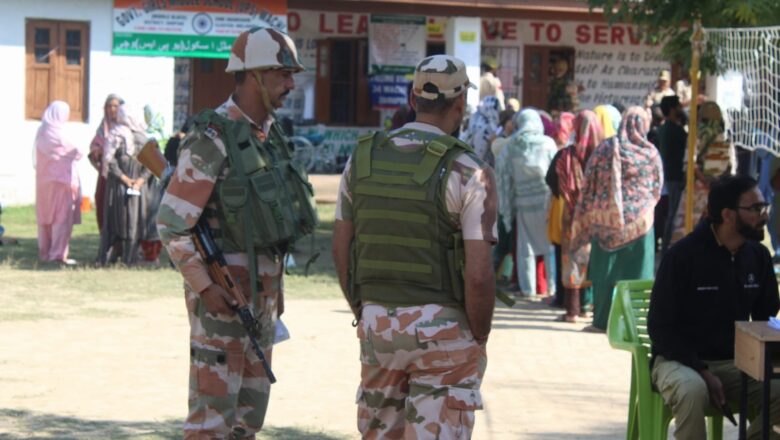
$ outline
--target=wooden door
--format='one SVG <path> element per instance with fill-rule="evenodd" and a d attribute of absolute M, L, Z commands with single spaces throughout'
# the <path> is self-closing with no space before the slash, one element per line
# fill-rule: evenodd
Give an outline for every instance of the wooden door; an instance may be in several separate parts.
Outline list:
<path fill-rule="evenodd" d="M 57 23 L 48 21 L 36 21 L 27 26 L 26 39 L 26 45 L 28 49 L 26 55 L 27 60 L 26 93 L 26 117 L 30 119 L 39 119 L 50 102 L 50 95 L 56 88 L 55 81 L 56 77 L 55 73 L 57 62 L 57 48 L 59 35 L 57 31 Z"/>
<path fill-rule="evenodd" d="M 575 66 L 575 49 L 571 47 L 525 46 L 524 51 L 524 66 L 522 107 L 530 106 L 549 111 L 548 105 L 551 83 L 554 73 L 552 73 L 558 60 L 565 60 L 568 66 L 565 76 L 568 81 L 577 81 L 574 76 Z"/>
<path fill-rule="evenodd" d="M 89 40 L 89 23 L 80 22 L 42 20 L 28 20 L 26 24 L 26 61 L 25 109 L 27 119 L 39 119 L 49 104 L 55 100 L 62 100 L 70 105 L 70 121 L 85 121 L 87 117 Z"/>
<path fill-rule="evenodd" d="M 378 111 L 372 109 L 371 105 L 368 71 L 368 39 L 360 39 L 357 45 L 357 75 L 356 106 L 357 110 L 356 117 L 356 123 L 360 126 L 379 126 L 380 115 Z"/>
<path fill-rule="evenodd" d="M 321 123 L 330 123 L 331 93 L 330 85 L 331 79 L 331 73 L 330 68 L 332 48 L 332 40 L 321 39 L 323 40 L 317 40 L 317 61 L 315 87 L 315 120 Z"/>
<path fill-rule="evenodd" d="M 58 98 L 70 103 L 70 121 L 84 121 L 87 117 L 87 94 L 82 86 L 88 83 L 87 53 L 88 49 L 89 31 L 87 26 L 81 23 L 64 22 L 59 25 L 59 43 L 60 47 L 58 61 L 60 65 L 58 79 Z"/>
<path fill-rule="evenodd" d="M 232 74 L 224 72 L 227 66 L 227 59 L 197 58 L 192 59 L 191 74 L 191 85 L 190 114 L 193 115 L 206 108 L 213 109 L 218 107 L 225 102 L 234 90 L 235 86 L 235 81 Z"/>
<path fill-rule="evenodd" d="M 541 46 L 524 46 L 523 87 L 522 106 L 543 109 L 547 109 L 547 100 L 549 85 L 549 48 Z"/>

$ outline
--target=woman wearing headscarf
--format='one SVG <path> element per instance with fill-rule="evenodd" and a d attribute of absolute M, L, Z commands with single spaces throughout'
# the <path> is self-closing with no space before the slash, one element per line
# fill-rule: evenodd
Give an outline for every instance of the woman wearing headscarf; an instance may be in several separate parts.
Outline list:
<path fill-rule="evenodd" d="M 109 94 L 104 103 L 104 115 L 102 120 L 90 145 L 89 160 L 92 165 L 98 172 L 98 180 L 96 185 L 95 198 L 96 214 L 99 231 L 102 230 L 104 222 L 103 215 L 103 211 L 105 188 L 108 171 L 108 163 L 106 159 L 105 150 L 106 145 L 113 142 L 118 130 L 117 115 L 120 105 L 125 102 L 117 95 L 113 94 Z"/>
<path fill-rule="evenodd" d="M 606 139 L 616 136 L 620 126 L 621 118 L 620 112 L 612 105 L 600 105 L 595 107 L 593 111 L 596 116 L 603 131 L 603 138 Z"/>
<path fill-rule="evenodd" d="M 735 148 L 726 138 L 724 117 L 718 104 L 714 102 L 706 102 L 700 106 L 698 114 L 695 166 L 693 218 L 694 226 L 705 214 L 710 183 L 724 175 L 732 175 L 736 172 L 737 161 Z M 686 190 L 683 190 L 675 217 L 673 230 L 670 245 L 674 243 L 685 236 L 685 214 L 687 203 Z M 685 160 L 687 164 L 687 154 Z"/>
<path fill-rule="evenodd" d="M 499 122 L 500 104 L 499 100 L 494 96 L 486 96 L 480 103 L 475 113 L 470 117 L 467 130 L 461 134 L 460 139 L 472 147 L 478 157 L 493 166 L 495 161 L 489 146 L 495 137 Z"/>
<path fill-rule="evenodd" d="M 574 140 L 572 144 L 562 150 L 559 158 L 555 163 L 555 172 L 557 176 L 557 190 L 563 200 L 561 236 L 562 281 L 565 291 L 563 304 L 567 312 L 557 320 L 576 323 L 578 317 L 584 316 L 584 309 L 589 305 L 591 294 L 586 278 L 587 270 L 587 259 L 591 249 L 587 243 L 581 247 L 574 246 L 572 242 L 572 226 L 575 215 L 575 210 L 585 183 L 584 178 L 586 166 L 592 154 L 604 138 L 603 130 L 595 113 L 589 110 L 583 110 L 578 113 L 573 125 Z"/>
<path fill-rule="evenodd" d="M 127 105 L 123 104 L 118 111 L 117 121 L 119 125 L 115 135 L 105 147 L 107 167 L 107 176 L 104 207 L 104 225 L 101 235 L 98 263 L 104 265 L 109 262 L 114 262 L 121 256 L 123 264 L 130 265 L 137 263 L 140 240 L 146 233 L 145 205 L 147 200 L 142 195 L 151 172 L 138 162 L 134 157 L 146 142 L 146 126 L 132 115 Z"/>
<path fill-rule="evenodd" d="M 563 282 L 562 249 L 563 219 L 564 201 L 559 190 L 558 177 L 556 166 L 568 142 L 574 127 L 575 116 L 567 111 L 558 114 L 557 118 L 551 122 L 551 127 L 545 126 L 545 134 L 555 140 L 558 150 L 551 163 L 545 176 L 545 181 L 551 192 L 551 200 L 548 221 L 547 235 L 554 247 L 555 259 L 556 289 L 556 295 L 546 300 L 548 305 L 563 307 L 564 303 L 565 288 Z"/>
<path fill-rule="evenodd" d="M 526 109 L 517 114 L 515 121 L 517 130 L 496 161 L 497 186 L 499 198 L 499 210 L 506 229 L 510 229 L 511 221 L 515 219 L 517 239 L 517 271 L 520 290 L 522 296 L 532 296 L 537 290 L 535 256 L 542 255 L 545 259 L 545 265 L 548 269 L 546 282 L 550 290 L 554 284 L 554 253 L 546 233 L 550 191 L 543 180 L 556 150 L 554 141 L 543 134 L 543 124 L 540 116 L 535 110 Z"/>
<path fill-rule="evenodd" d="M 75 165 L 82 155 L 76 146 L 64 131 L 70 114 L 70 106 L 62 101 L 53 101 L 42 115 L 42 123 L 37 132 L 35 140 L 36 196 L 36 217 L 38 228 L 38 240 L 39 260 L 44 261 L 55 261 L 67 264 L 75 264 L 75 261 L 68 259 L 69 243 L 74 225 L 81 222 L 80 208 L 81 192 L 80 181 Z"/>
<path fill-rule="evenodd" d="M 494 270 L 497 271 L 497 275 L 499 282 L 511 280 L 516 283 L 516 280 L 512 280 L 514 271 L 514 263 L 516 259 L 514 233 L 514 229 L 505 229 L 504 223 L 499 217 L 498 226 L 498 243 L 494 246 L 493 255 Z M 500 113 L 499 129 L 497 131 L 497 136 L 493 141 L 490 146 L 493 157 L 499 157 L 504 148 L 508 145 L 515 131 L 514 118 L 516 111 L 508 107 Z M 511 257 L 511 264 L 506 264 L 506 257 Z"/>
<path fill-rule="evenodd" d="M 145 234 L 142 238 L 140 244 L 144 260 L 148 262 L 158 262 L 159 255 L 162 249 L 162 244 L 159 238 L 156 225 L 156 219 L 162 197 L 163 190 L 158 179 L 154 177 L 150 177 L 147 181 L 144 189 L 141 194 L 145 199 L 146 211 L 142 217 L 146 219 Z M 164 129 L 165 120 L 161 113 L 157 112 L 148 104 L 144 106 L 144 119 L 147 125 L 146 132 L 147 137 L 156 141 L 159 149 L 164 152 L 167 142 Z"/>
<path fill-rule="evenodd" d="M 658 151 L 646 138 L 650 123 L 650 116 L 642 107 L 634 106 L 627 109 L 618 135 L 602 142 L 589 158 L 584 177 L 584 184 L 577 204 L 571 230 L 573 249 L 582 249 L 591 243 L 588 271 L 594 290 L 594 311 L 593 324 L 585 330 L 603 332 L 606 328 L 614 285 L 620 280 L 653 278 L 655 247 L 653 228 L 654 208 L 659 199 L 663 182 L 662 164 Z M 575 250 L 578 265 L 586 263 Z"/>

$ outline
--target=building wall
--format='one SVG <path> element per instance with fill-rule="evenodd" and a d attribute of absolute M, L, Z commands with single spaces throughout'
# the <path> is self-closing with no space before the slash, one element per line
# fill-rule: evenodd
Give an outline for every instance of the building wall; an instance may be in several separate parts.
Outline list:
<path fill-rule="evenodd" d="M 660 57 L 661 47 L 643 44 L 636 28 L 621 23 L 610 27 L 603 21 L 586 20 L 591 16 L 583 15 L 581 20 L 552 21 L 541 19 L 508 19 L 482 18 L 482 55 L 492 55 L 500 48 L 512 50 L 503 52 L 504 57 L 516 60 L 517 70 L 513 72 L 503 72 L 505 89 L 511 88 L 511 83 L 517 83 L 516 96 L 522 100 L 522 91 L 524 48 L 529 46 L 571 47 L 575 50 L 574 80 L 584 88 L 580 95 L 581 108 L 591 108 L 599 104 L 620 101 L 625 104 L 641 104 L 648 91 L 654 87 L 659 71 L 671 67 Z M 323 38 L 367 38 L 368 32 L 369 12 L 340 12 L 291 9 L 288 14 L 288 24 L 291 35 L 297 44 L 302 61 L 308 70 L 299 76 L 299 83 L 307 93 L 314 93 L 314 76 L 316 72 L 316 40 Z M 428 41 L 444 41 L 448 18 L 428 16 L 428 22 L 437 24 L 429 27 Z M 312 114 L 307 112 L 303 118 L 310 118 Z"/>
<path fill-rule="evenodd" d="M 110 93 L 118 93 L 141 114 L 144 105 L 149 104 L 164 115 L 169 133 L 173 118 L 173 103 L 174 59 L 168 58 L 111 56 L 113 0 L 4 0 L 0 17 L 0 57 L 3 61 L 3 102 L 0 106 L 0 120 L 4 136 L 0 148 L 0 203 L 8 205 L 33 203 L 35 198 L 35 175 L 32 165 L 33 143 L 40 121 L 25 119 L 25 18 L 88 21 L 90 25 L 90 46 L 88 90 L 88 118 L 86 123 L 71 123 L 69 129 L 78 145 L 87 150 L 93 135 L 102 118 L 104 98 Z M 78 164 L 84 195 L 93 195 L 97 175 L 85 158 Z"/>

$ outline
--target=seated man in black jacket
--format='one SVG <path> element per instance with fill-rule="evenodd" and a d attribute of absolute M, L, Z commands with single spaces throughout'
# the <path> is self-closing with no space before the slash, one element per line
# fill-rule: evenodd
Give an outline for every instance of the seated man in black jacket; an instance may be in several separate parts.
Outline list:
<path fill-rule="evenodd" d="M 708 199 L 708 219 L 703 220 L 694 231 L 671 248 L 662 260 L 653 289 L 648 317 L 648 328 L 653 350 L 652 381 L 672 410 L 676 421 L 675 438 L 685 440 L 706 438 L 704 415 L 706 408 L 720 407 L 727 401 L 738 402 L 741 376 L 734 364 L 734 322 L 741 320 L 765 320 L 776 315 L 780 307 L 777 284 L 769 251 L 760 243 L 768 217 L 768 207 L 755 180 L 745 176 L 729 176 L 712 183 Z M 780 383 L 772 383 L 771 420 L 773 424 L 780 422 Z M 760 384 L 751 379 L 749 383 L 749 398 L 752 404 L 760 404 Z M 757 438 L 760 433 L 760 423 L 751 423 L 748 438 Z"/>

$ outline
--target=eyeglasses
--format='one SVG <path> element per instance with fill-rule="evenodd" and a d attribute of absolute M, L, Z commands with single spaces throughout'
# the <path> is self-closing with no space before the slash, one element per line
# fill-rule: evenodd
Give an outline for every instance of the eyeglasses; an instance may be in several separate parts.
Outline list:
<path fill-rule="evenodd" d="M 738 209 L 746 210 L 761 215 L 765 215 L 769 213 L 770 203 L 756 203 L 752 205 L 748 206 L 738 206 Z"/>

